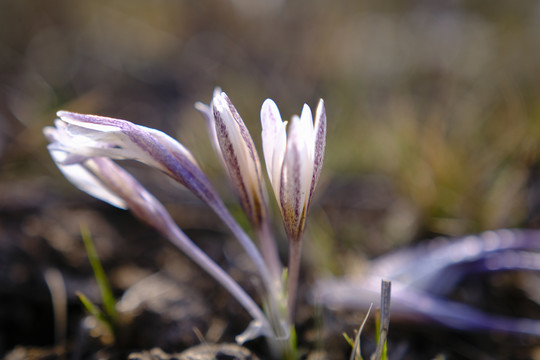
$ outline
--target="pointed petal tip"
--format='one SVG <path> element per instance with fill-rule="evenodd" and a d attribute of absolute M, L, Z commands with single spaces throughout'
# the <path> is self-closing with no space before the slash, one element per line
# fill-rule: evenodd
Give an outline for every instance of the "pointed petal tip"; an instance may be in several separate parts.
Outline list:
<path fill-rule="evenodd" d="M 67 121 L 65 120 L 70 120 L 88 122 L 88 120 L 94 118 L 98 118 L 99 116 L 89 114 L 85 114 L 74 112 L 63 110 L 59 110 L 61 111 L 57 111 L 56 115 L 62 120 Z M 108 119 L 105 117 L 101 117 L 99 118 Z"/>
<path fill-rule="evenodd" d="M 56 112 L 56 115 L 61 118 L 64 117 L 71 116 L 69 115 L 75 114 L 75 113 L 68 111 L 62 110 L 60 110 Z"/>
<path fill-rule="evenodd" d="M 321 98 L 320 97 L 318 104 L 317 109 L 320 109 L 325 110 L 325 103 L 323 99 Z"/>

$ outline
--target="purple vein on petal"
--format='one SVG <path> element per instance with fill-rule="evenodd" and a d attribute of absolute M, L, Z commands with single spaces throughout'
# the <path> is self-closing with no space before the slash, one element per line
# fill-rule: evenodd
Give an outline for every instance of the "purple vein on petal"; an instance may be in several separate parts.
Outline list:
<path fill-rule="evenodd" d="M 214 117 L 216 121 L 216 129 L 218 134 L 218 138 L 221 139 L 222 144 L 221 145 L 222 153 L 226 163 L 232 179 L 237 187 L 242 205 L 244 206 L 246 212 L 252 217 L 253 211 L 249 199 L 248 193 L 244 183 L 242 180 L 242 175 L 238 158 L 228 132 L 227 127 L 224 122 L 219 111 L 216 109 L 214 112 Z"/>
<path fill-rule="evenodd" d="M 318 106 L 316 111 L 315 130 L 316 132 L 314 138 L 315 142 L 314 147 L 314 166 L 311 185 L 308 200 L 308 207 L 311 200 L 315 188 L 320 176 L 323 164 L 325 150 L 326 140 L 326 130 L 327 126 L 326 121 L 326 113 L 324 103 L 325 102 L 321 99 Z"/>

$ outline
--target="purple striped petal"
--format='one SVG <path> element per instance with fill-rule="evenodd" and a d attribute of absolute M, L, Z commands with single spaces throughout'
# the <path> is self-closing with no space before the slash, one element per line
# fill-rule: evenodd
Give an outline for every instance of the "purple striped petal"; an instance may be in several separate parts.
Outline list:
<path fill-rule="evenodd" d="M 320 99 L 316 112 L 316 115 L 314 129 L 314 143 L 313 166 L 313 172 L 307 206 L 309 207 L 314 191 L 321 174 L 323 163 L 326 144 L 326 135 L 327 129 L 326 112 L 323 99 Z"/>
<path fill-rule="evenodd" d="M 215 123 L 216 132 L 222 155 L 230 178 L 239 196 L 242 207 L 252 222 L 256 224 L 260 224 L 266 215 L 266 194 L 263 181 L 259 157 L 251 136 L 245 124 L 232 103 L 226 94 L 223 92 L 214 97 L 212 104 Z"/>
<path fill-rule="evenodd" d="M 212 204 L 221 201 L 190 152 L 173 138 L 160 131 L 142 126 L 136 125 L 128 121 L 100 116 L 81 114 L 63 111 L 57 113 L 60 119 L 55 124 L 59 134 L 56 139 L 50 146 L 54 149 L 69 154 L 66 159 L 71 161 L 75 157 L 109 157 L 113 159 L 135 159 L 162 171 L 185 186 L 205 202 Z"/>

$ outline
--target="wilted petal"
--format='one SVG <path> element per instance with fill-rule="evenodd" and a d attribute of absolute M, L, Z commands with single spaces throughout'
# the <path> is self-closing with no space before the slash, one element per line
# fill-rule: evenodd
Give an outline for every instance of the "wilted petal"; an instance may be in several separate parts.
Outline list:
<path fill-rule="evenodd" d="M 58 168 L 69 181 L 79 189 L 94 197 L 110 204 L 118 208 L 127 209 L 127 205 L 125 201 L 119 197 L 108 188 L 86 167 L 82 163 L 67 165 L 61 165 L 57 163 Z M 51 150 L 51 155 L 54 160 L 55 157 L 55 153 Z"/>
<path fill-rule="evenodd" d="M 225 93 L 222 92 L 213 98 L 212 105 L 216 132 L 221 151 L 229 176 L 233 183 L 240 198 L 241 203 L 250 220 L 256 224 L 260 224 L 266 213 L 266 194 L 264 189 L 259 158 L 251 136 L 248 130 L 233 104 Z"/>
<path fill-rule="evenodd" d="M 272 336 L 272 330 L 266 317 L 250 296 L 236 283 L 234 279 L 230 276 L 188 238 L 176 225 L 163 205 L 134 178 L 130 174 L 108 158 L 90 158 L 81 165 L 87 168 L 91 174 L 101 181 L 108 190 L 123 201 L 129 209 L 140 219 L 152 226 L 161 233 L 219 282 L 233 295 L 253 318 L 258 327 L 245 336 L 250 335 L 249 339 L 259 336 Z"/>
<path fill-rule="evenodd" d="M 61 145 L 70 147 L 71 152 L 89 156 L 105 156 L 117 159 L 135 159 L 160 169 L 166 172 L 171 172 L 172 165 L 170 155 L 177 159 L 183 158 L 196 164 L 195 160 L 189 151 L 174 139 L 163 132 L 150 128 L 134 124 L 125 120 L 93 115 L 81 114 L 59 110 L 57 114 L 67 125 L 64 130 L 73 141 L 64 141 L 65 137 L 59 140 Z"/>
<path fill-rule="evenodd" d="M 61 147 L 57 146 L 62 139 L 66 134 L 63 131 L 66 124 L 57 120 L 57 127 L 45 127 L 43 130 L 44 134 L 51 143 L 48 147 L 49 153 L 59 169 L 68 180 L 79 189 L 91 195 L 116 207 L 127 209 L 127 203 L 111 191 L 90 171 L 81 163 L 87 159 L 86 157 L 74 155 L 61 149 Z M 64 138 L 64 141 L 71 141 L 71 139 Z"/>
<path fill-rule="evenodd" d="M 48 127 L 43 131 L 51 143 L 49 149 L 56 163 L 78 187 L 92 195 L 119 207 L 127 207 L 139 217 L 160 230 L 204 268 L 221 282 L 240 301 L 253 317 L 267 324 L 264 314 L 241 288 L 216 265 L 207 261 L 204 253 L 186 244 L 184 237 L 160 203 L 150 194 L 130 175 L 110 159 L 131 159 L 138 160 L 161 170 L 184 185 L 209 205 L 233 232 L 257 267 L 269 294 L 275 289 L 269 270 L 257 248 L 230 214 L 204 174 L 191 155 L 183 146 L 167 135 L 159 131 L 130 123 L 124 120 L 65 112 L 58 112 L 59 119 L 55 122 L 56 127 Z"/>
<path fill-rule="evenodd" d="M 49 145 L 50 149 L 62 151 L 66 154 L 64 161 L 71 163 L 78 161 L 85 157 L 109 157 L 115 159 L 134 159 L 159 169 L 185 186 L 201 199 L 213 207 L 220 201 L 217 194 L 189 151 L 171 137 L 160 131 L 142 126 L 136 125 L 128 121 L 100 116 L 59 111 L 57 115 L 61 118 L 55 122 L 58 131 L 53 143 Z"/>

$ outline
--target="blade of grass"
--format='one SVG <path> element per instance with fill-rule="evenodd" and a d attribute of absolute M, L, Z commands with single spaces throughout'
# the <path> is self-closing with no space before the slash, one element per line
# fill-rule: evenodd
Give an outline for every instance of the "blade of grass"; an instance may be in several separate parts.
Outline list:
<path fill-rule="evenodd" d="M 372 304 L 371 304 L 361 325 L 357 331 L 356 336 L 354 342 L 348 335 L 344 333 L 343 335 L 348 343 L 350 344 L 353 349 L 352 350 L 351 355 L 349 360 L 362 360 L 360 345 L 360 336 L 366 323 L 372 308 Z"/>
<path fill-rule="evenodd" d="M 94 246 L 90 232 L 87 227 L 83 226 L 81 228 L 81 234 L 88 257 L 96 279 L 102 300 L 105 313 L 110 319 L 112 323 L 111 325 L 115 324 L 117 319 L 116 305 L 116 301 L 109 283 Z"/>
<path fill-rule="evenodd" d="M 90 314 L 105 324 L 112 330 L 111 325 L 107 318 L 101 309 L 96 305 L 87 297 L 83 294 L 77 290 L 76 295 L 88 313 Z"/>
<path fill-rule="evenodd" d="M 391 289 L 391 282 L 386 280 L 382 280 L 381 285 L 381 291 L 380 320 L 378 336 L 378 342 L 376 350 L 372 357 L 373 360 L 387 360 L 386 345 L 386 341 L 389 328 L 390 318 L 390 311 Z"/>

